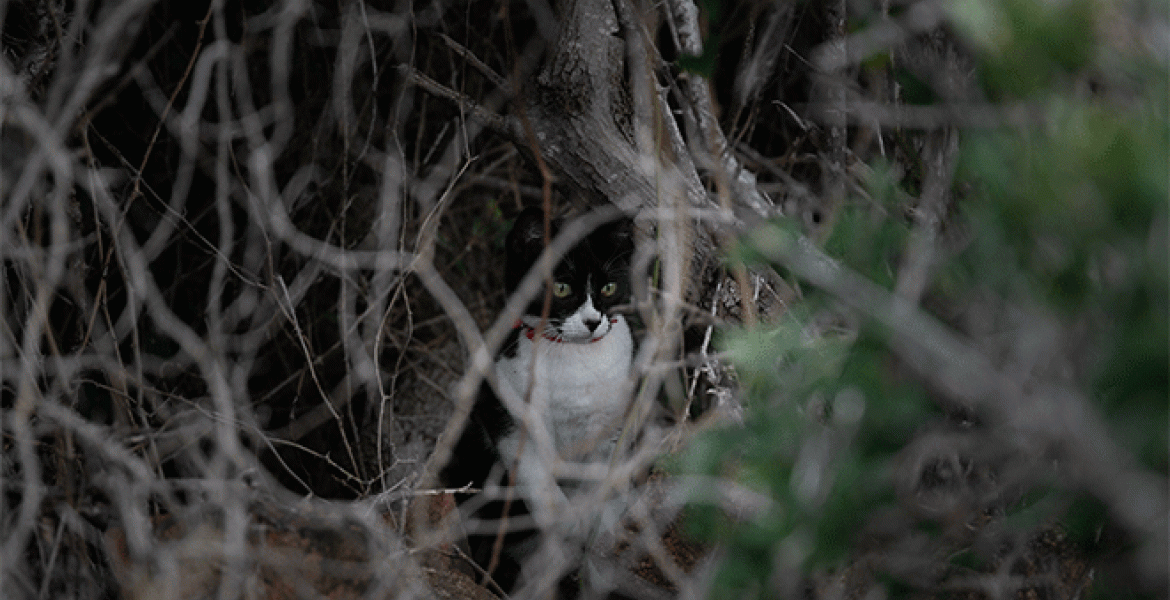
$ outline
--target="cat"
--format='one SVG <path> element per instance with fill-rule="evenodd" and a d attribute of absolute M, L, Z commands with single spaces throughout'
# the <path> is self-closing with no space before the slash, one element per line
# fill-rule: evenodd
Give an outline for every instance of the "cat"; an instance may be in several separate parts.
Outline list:
<path fill-rule="evenodd" d="M 560 459 L 594 463 L 607 461 L 616 444 L 619 426 L 627 405 L 626 386 L 632 363 L 634 345 L 629 323 L 619 309 L 630 304 L 630 260 L 633 250 L 632 221 L 624 219 L 600 226 L 560 258 L 550 278 L 528 304 L 496 357 L 494 369 L 498 387 L 542 423 Z M 442 476 L 444 486 L 482 488 L 490 481 L 515 485 L 513 502 L 489 504 L 474 514 L 482 520 L 498 520 L 506 511 L 511 529 L 524 521 L 529 503 L 540 500 L 563 504 L 579 483 L 555 481 L 550 471 L 551 458 L 487 384 L 483 386 L 467 425 Z M 506 240 L 505 287 L 510 297 L 545 248 L 544 215 L 539 209 L 526 209 L 518 216 Z M 531 526 L 527 532 L 513 532 L 504 539 L 504 551 L 499 553 L 492 578 L 505 590 L 515 583 L 523 556 L 534 544 Z M 485 569 L 489 567 L 497 539 L 489 532 L 469 536 L 472 558 Z M 564 223 L 552 222 L 551 241 Z"/>

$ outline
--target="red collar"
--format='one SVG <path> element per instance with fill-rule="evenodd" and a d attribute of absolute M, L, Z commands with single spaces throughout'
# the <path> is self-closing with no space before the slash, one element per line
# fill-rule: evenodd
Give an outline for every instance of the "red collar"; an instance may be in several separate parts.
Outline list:
<path fill-rule="evenodd" d="M 514 325 L 514 329 L 522 329 L 525 336 L 530 340 L 534 340 L 536 334 L 536 330 L 526 324 L 521 320 L 517 320 Z M 561 337 L 552 335 L 546 333 L 541 336 L 546 340 L 555 343 L 565 343 Z M 602 335 L 601 337 L 591 338 L 587 343 L 594 343 L 604 338 Z M 617 320 L 615 317 L 610 319 L 611 324 L 616 324 Z"/>

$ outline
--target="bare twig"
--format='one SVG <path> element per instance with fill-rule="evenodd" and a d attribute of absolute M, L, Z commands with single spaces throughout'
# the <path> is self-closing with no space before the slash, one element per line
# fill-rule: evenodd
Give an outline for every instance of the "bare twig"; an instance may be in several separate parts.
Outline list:
<path fill-rule="evenodd" d="M 520 124 L 513 118 L 502 116 L 486 109 L 466 95 L 448 88 L 410 67 L 403 67 L 407 80 L 428 92 L 454 102 L 471 117 L 485 125 L 498 134 L 513 140 L 520 140 L 524 139 Z"/>

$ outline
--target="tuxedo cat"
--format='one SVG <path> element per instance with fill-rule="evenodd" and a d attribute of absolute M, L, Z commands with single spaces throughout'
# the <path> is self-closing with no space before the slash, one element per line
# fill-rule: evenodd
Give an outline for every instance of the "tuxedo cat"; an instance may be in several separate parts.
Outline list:
<path fill-rule="evenodd" d="M 630 302 L 630 258 L 633 250 L 631 222 L 627 219 L 600 226 L 564 255 L 553 270 L 552 276 L 527 306 L 496 359 L 494 370 L 501 393 L 511 396 L 512 402 L 502 402 L 487 384 L 483 386 L 465 430 L 441 478 L 446 486 L 483 488 L 493 473 L 492 483 L 516 486 L 508 509 L 509 531 L 523 523 L 527 503 L 541 501 L 565 504 L 576 483 L 555 481 L 550 468 L 554 458 L 547 453 L 549 440 L 560 459 L 579 462 L 606 462 L 615 445 L 627 400 L 626 383 L 631 367 L 633 346 L 629 323 L 615 309 Z M 506 289 L 510 296 L 546 247 L 542 211 L 530 208 L 519 215 L 506 240 Z M 509 533 L 493 577 L 506 591 L 516 579 L 524 549 L 533 545 L 530 519 L 528 532 Z M 493 552 L 495 525 L 468 536 L 473 558 L 486 569 Z M 507 406 L 524 408 L 530 422 L 540 422 L 548 433 L 543 446 Z M 479 510 L 474 516 L 482 521 L 499 519 L 505 508 L 498 501 Z M 553 222 L 550 241 L 562 224 Z"/>

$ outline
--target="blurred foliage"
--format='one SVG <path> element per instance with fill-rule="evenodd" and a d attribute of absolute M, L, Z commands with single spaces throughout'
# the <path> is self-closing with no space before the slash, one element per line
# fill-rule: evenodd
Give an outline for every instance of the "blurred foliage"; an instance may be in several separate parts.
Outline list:
<path fill-rule="evenodd" d="M 986 91 L 994 98 L 1043 94 L 1061 79 L 1077 75 L 1093 57 L 1095 48 L 1094 3 L 1090 0 L 1071 0 L 1063 2 L 1036 2 L 1032 0 L 961 0 L 951 4 L 950 14 L 962 33 L 981 50 L 979 72 Z"/>
<path fill-rule="evenodd" d="M 963 131 L 953 190 L 957 199 L 945 227 L 966 232 L 963 244 L 939 265 L 927 294 L 927 306 L 960 306 L 988 296 L 1052 317 L 1066 331 L 1082 332 L 1076 353 L 1087 368 L 1073 376 L 1106 418 L 1116 441 L 1156 472 L 1167 473 L 1167 330 L 1167 253 L 1168 81 L 1164 63 L 1133 40 L 1127 49 L 1103 41 L 1102 32 L 1140 25 L 1145 11 L 1165 11 L 1138 2 L 1115 6 L 1090 1 L 964 0 L 948 5 L 949 18 L 971 52 L 982 93 L 989 101 L 1005 103 L 1003 127 Z M 896 504 L 893 472 L 898 454 L 926 424 L 945 419 L 925 385 L 902 371 L 880 332 L 866 324 L 837 327 L 833 300 L 813 290 L 780 322 L 755 330 L 731 329 L 721 339 L 744 385 L 745 425 L 705 433 L 674 463 L 680 472 L 725 478 L 767 497 L 771 503 L 748 518 L 731 518 L 706 498 L 690 507 L 689 522 L 695 535 L 724 542 L 728 550 L 711 597 L 770 597 L 786 589 L 776 581 L 838 568 L 859 541 L 858 532 Z M 824 251 L 885 289 L 892 289 L 912 226 L 908 218 L 915 182 L 901 181 L 885 159 L 872 162 L 867 200 L 851 200 L 835 214 Z M 1009 527 L 1036 528 L 1059 520 L 1071 539 L 1086 548 L 1107 523 L 1106 507 L 1090 496 L 1036 476 L 1020 499 L 1003 507 Z M 761 262 L 756 240 L 746 239 L 731 251 L 731 262 Z M 912 590 L 898 577 L 879 573 L 889 595 Z M 957 566 L 983 563 L 979 554 L 964 550 L 954 554 Z M 939 532 L 927 518 L 916 523 L 921 532 Z M 916 89 L 913 102 L 939 97 Z M 1008 108 L 1025 104 L 1022 118 Z"/>

